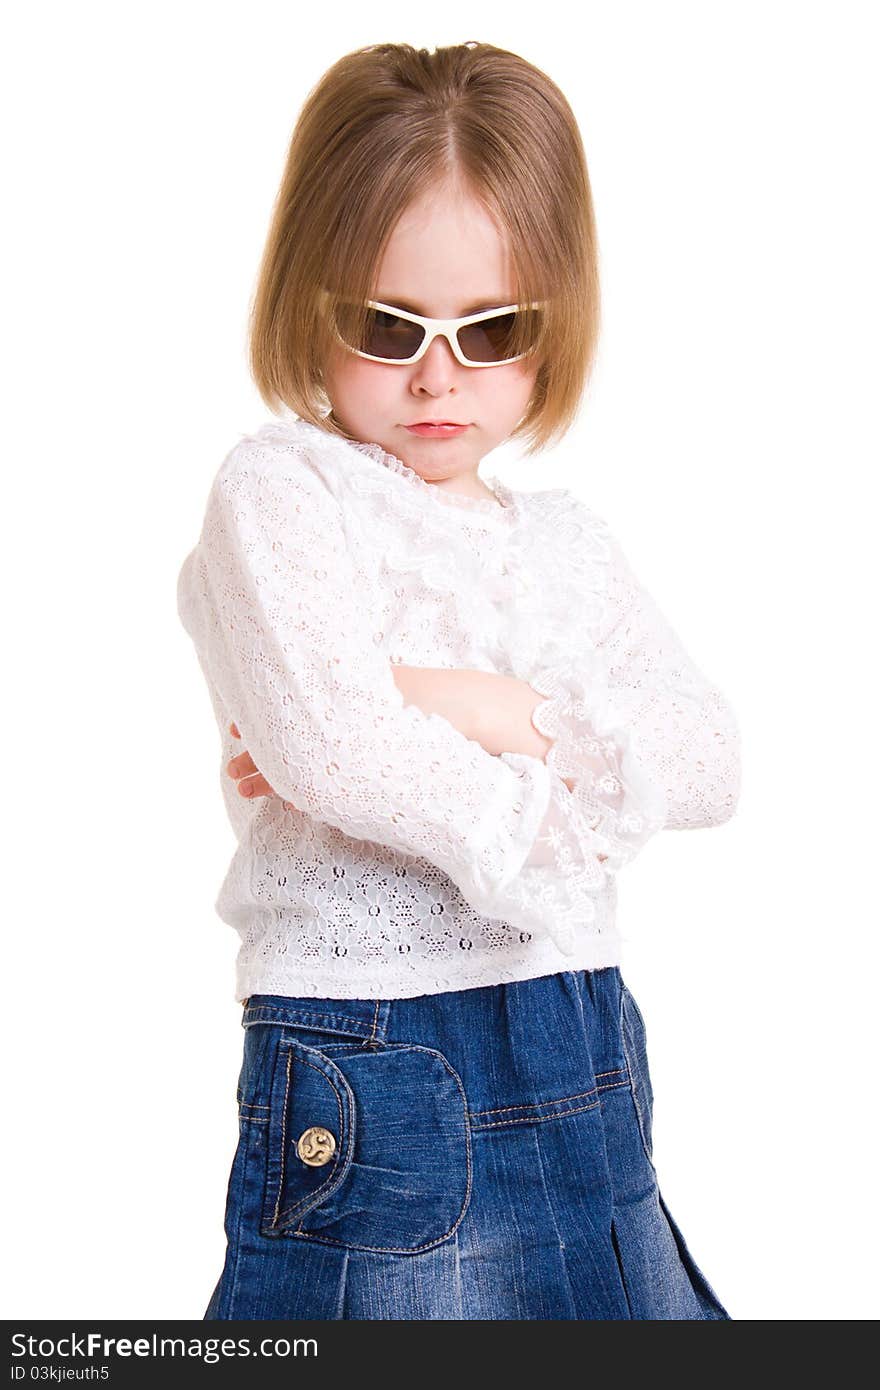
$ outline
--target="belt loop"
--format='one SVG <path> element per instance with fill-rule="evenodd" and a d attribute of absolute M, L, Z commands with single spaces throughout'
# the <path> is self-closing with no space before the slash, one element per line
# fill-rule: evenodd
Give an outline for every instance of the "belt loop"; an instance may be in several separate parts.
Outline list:
<path fill-rule="evenodd" d="M 379 1039 L 385 1039 L 387 1033 L 392 1000 L 388 999 L 377 1000 L 375 1002 L 375 1010 L 372 1022 L 372 1031 L 368 1041 L 373 1041 Z"/>

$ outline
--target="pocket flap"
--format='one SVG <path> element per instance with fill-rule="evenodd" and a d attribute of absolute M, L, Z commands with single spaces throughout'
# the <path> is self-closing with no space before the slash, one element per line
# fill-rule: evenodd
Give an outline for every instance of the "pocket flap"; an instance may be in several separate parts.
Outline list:
<path fill-rule="evenodd" d="M 343 1073 L 328 1056 L 291 1038 L 283 1037 L 279 1044 L 273 1078 L 270 1105 L 270 1126 L 273 1131 L 269 1145 L 265 1219 L 275 1231 L 293 1223 L 315 1204 L 326 1199 L 344 1177 L 351 1160 L 354 1136 L 354 1097 Z M 333 1151 L 324 1163 L 309 1164 L 298 1155 L 300 1139 L 320 1159 L 328 1147 L 319 1133 L 316 1143 L 308 1144 L 308 1130 L 326 1131 L 332 1138 Z"/>
<path fill-rule="evenodd" d="M 448 1238 L 465 1213 L 471 1191 L 471 1158 L 466 1099 L 460 1078 L 440 1051 L 412 1044 L 338 1045 L 330 1055 L 284 1035 L 279 1041 L 270 1102 L 268 1177 L 262 1229 L 264 1234 L 288 1234 L 366 1249 L 411 1253 Z M 304 1154 L 296 1147 L 314 1126 L 329 1133 L 315 1136 L 317 1164 L 309 1165 L 308 1137 Z"/>

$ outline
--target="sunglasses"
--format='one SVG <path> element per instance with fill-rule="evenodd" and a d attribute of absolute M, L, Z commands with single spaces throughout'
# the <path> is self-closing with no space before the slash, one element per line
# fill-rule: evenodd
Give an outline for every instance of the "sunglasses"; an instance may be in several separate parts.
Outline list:
<path fill-rule="evenodd" d="M 428 318 L 382 302 L 365 300 L 366 319 L 360 332 L 356 314 L 349 312 L 354 306 L 342 304 L 335 306 L 334 324 L 338 338 L 347 349 L 368 360 L 392 364 L 413 364 L 422 358 L 435 337 L 444 337 L 459 363 L 471 367 L 499 366 L 519 360 L 533 351 L 539 338 L 542 301 L 525 306 L 509 305 L 454 319 Z"/>

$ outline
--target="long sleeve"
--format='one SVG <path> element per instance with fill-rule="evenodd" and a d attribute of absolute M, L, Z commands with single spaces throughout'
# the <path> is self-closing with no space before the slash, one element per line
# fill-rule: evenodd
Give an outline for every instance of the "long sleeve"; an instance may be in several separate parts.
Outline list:
<path fill-rule="evenodd" d="M 660 829 L 721 825 L 733 815 L 740 793 L 740 735 L 736 716 L 719 689 L 695 666 L 664 614 L 640 582 L 604 519 L 589 511 L 586 519 L 603 558 L 604 588 L 601 615 L 594 641 L 539 672 L 529 683 L 547 698 L 534 710 L 533 725 L 554 741 L 546 762 L 560 776 L 575 779 L 574 796 L 596 832 L 604 838 L 609 871 L 620 869 Z"/>
<path fill-rule="evenodd" d="M 404 704 L 388 659 L 373 636 L 367 587 L 360 580 L 346 537 L 344 515 L 325 476 L 307 449 L 285 449 L 244 441 L 226 459 L 211 489 L 199 543 L 178 583 L 178 608 L 246 748 L 277 795 L 301 812 L 346 834 L 425 859 L 443 870 L 477 912 L 534 933 L 547 933 L 565 953 L 572 950 L 577 928 L 594 920 L 594 892 L 602 886 L 601 845 L 573 794 L 545 761 L 512 753 L 494 757 L 443 718 Z"/>

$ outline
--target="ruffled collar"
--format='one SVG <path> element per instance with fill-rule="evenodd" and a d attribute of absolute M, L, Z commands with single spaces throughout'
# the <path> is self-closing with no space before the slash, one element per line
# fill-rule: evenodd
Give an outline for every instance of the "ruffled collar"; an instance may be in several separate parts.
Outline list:
<path fill-rule="evenodd" d="M 483 480 L 493 493 L 496 499 L 469 496 L 451 491 L 428 482 L 411 467 L 377 443 L 346 440 L 349 444 L 361 453 L 384 466 L 388 471 L 402 478 L 415 494 L 429 501 L 471 512 L 492 515 L 515 510 L 515 497 L 513 491 L 495 475 Z"/>
<path fill-rule="evenodd" d="M 363 457 L 380 465 L 383 470 L 398 479 L 405 495 L 411 502 L 452 512 L 457 511 L 496 520 L 503 525 L 508 525 L 519 516 L 519 495 L 495 475 L 483 480 L 497 499 L 472 497 L 450 491 L 428 482 L 401 459 L 387 451 L 379 443 L 358 441 L 318 427 L 285 410 L 278 418 L 266 427 L 270 429 L 276 425 L 315 437 L 325 444 L 354 450 Z"/>
<path fill-rule="evenodd" d="M 497 517 L 501 521 L 509 521 L 516 512 L 516 493 L 504 482 L 494 475 L 483 480 L 498 501 L 491 498 L 469 498 L 461 492 L 450 492 L 448 488 L 440 488 L 433 482 L 428 482 L 402 459 L 382 447 L 381 443 L 364 442 L 359 439 L 342 439 L 337 435 L 330 435 L 337 442 L 344 443 L 365 457 L 379 464 L 395 477 L 400 479 L 414 498 L 423 502 L 486 517 Z"/>
<path fill-rule="evenodd" d="M 448 597 L 465 611 L 468 604 L 487 605 L 485 627 L 492 657 L 523 676 L 564 660 L 570 655 L 572 615 L 576 615 L 579 638 L 587 643 L 598 640 L 612 551 L 612 539 L 606 523 L 567 488 L 515 492 L 495 477 L 487 480 L 500 501 L 457 495 L 431 485 L 401 460 L 375 444 L 355 442 L 298 419 L 274 421 L 263 428 L 270 434 L 277 429 L 336 455 L 345 484 L 359 499 L 358 526 L 369 535 L 381 535 L 384 562 L 389 570 L 403 575 L 417 574 L 426 587 Z M 386 525 L 390 511 L 394 525 Z"/>

